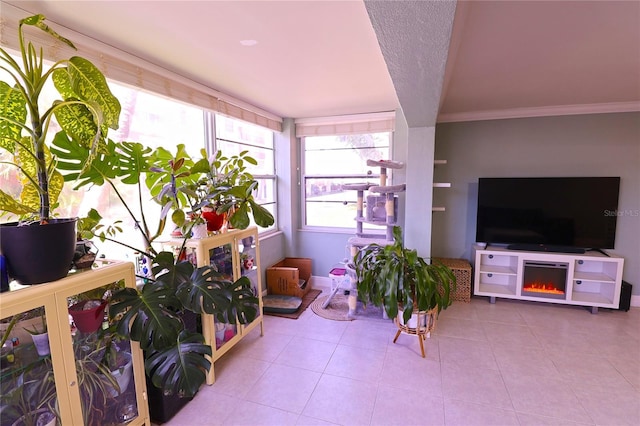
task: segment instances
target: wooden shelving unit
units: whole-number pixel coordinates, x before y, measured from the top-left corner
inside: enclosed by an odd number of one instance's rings
[[[30,384],[46,384],[51,376],[55,382],[55,405],[60,425],[83,425],[87,416],[92,416],[92,424],[120,424],[137,425],[150,424],[148,409],[143,354],[136,342],[128,341],[118,343],[118,347],[131,353],[133,376],[126,388],[119,393],[114,388],[107,388],[109,392],[96,394],[96,389],[86,387],[81,366],[93,361],[82,355],[99,345],[106,337],[98,332],[86,333],[72,329],[69,317],[69,308],[76,300],[90,297],[88,292],[99,293],[114,285],[135,287],[134,267],[132,263],[112,261],[98,261],[94,269],[73,273],[58,281],[19,288],[14,287],[0,296],[0,309],[3,326],[13,317],[19,315],[23,318],[44,309],[49,337],[50,355],[41,356],[37,354],[29,336],[22,334],[24,324],[18,323],[9,334],[19,340],[19,344],[14,346],[13,363],[3,362],[0,373],[1,397],[3,401],[2,424],[9,420],[11,395],[21,391],[21,386],[27,385],[26,377],[30,374],[37,375]],[[95,402],[87,407],[88,398]]]
[[[185,244],[185,251],[183,255],[197,267],[209,265],[213,266],[228,279],[234,281],[246,275],[251,281],[254,294],[259,300],[259,312],[257,317],[252,323],[243,325],[236,323],[219,323],[212,315],[202,314],[202,332],[205,338],[205,342],[212,347],[211,367],[207,376],[207,384],[213,384],[215,380],[215,362],[237,344],[248,333],[256,327],[260,327],[261,336],[264,332],[262,290],[258,233],[256,227],[251,227],[245,230],[232,230],[216,235],[200,239],[188,239]],[[163,246],[177,250],[182,246],[183,240],[177,239],[163,242]],[[248,261],[251,256],[253,261]]]

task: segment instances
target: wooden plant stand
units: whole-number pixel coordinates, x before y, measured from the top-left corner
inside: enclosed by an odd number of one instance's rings
[[[422,311],[414,310],[412,316],[407,324],[404,324],[402,320],[402,311],[399,311],[398,314],[394,320],[394,322],[398,328],[398,330],[394,338],[393,343],[395,344],[401,333],[418,336],[422,357],[425,358],[425,353],[423,341],[429,336],[431,331],[435,329],[437,318],[437,307],[428,311]]]

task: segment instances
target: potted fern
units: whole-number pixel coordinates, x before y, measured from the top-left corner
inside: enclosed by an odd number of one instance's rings
[[[438,314],[452,304],[451,291],[455,290],[456,278],[451,269],[441,263],[428,263],[426,259],[419,256],[416,250],[406,248],[403,243],[401,227],[394,226],[393,230],[394,242],[387,245],[371,244],[362,248],[354,257],[354,268],[356,273],[358,296],[365,303],[371,303],[375,306],[383,308],[389,318],[393,318],[399,328],[396,339],[402,331],[412,334],[424,335],[434,327]],[[420,343],[422,349],[422,337]]]
[[[54,138],[51,130],[55,121],[61,129],[54,137],[88,149],[92,153],[81,166],[86,169],[103,144],[108,128],[117,129],[121,106],[110,90],[104,76],[89,60],[76,56],[58,61],[47,68],[44,62],[43,51],[25,39],[24,27],[32,27],[46,32],[53,38],[75,49],[73,43],[57,33],[45,23],[45,16],[40,14],[21,19],[18,28],[20,58],[16,59],[6,50],[0,46],[0,68],[10,76],[9,81],[0,81],[0,148],[6,150],[13,160],[5,163],[15,167],[22,183],[21,194],[10,194],[0,190],[0,212],[17,216],[21,220],[0,225],[0,250],[6,258],[9,275],[23,284],[36,284],[59,279],[67,275],[74,254],[76,238],[75,230],[76,218],[52,218],[52,210],[58,205],[58,197],[65,181],[57,168],[57,163],[48,146]],[[61,97],[48,106],[41,105],[41,94],[46,83],[51,80]]]

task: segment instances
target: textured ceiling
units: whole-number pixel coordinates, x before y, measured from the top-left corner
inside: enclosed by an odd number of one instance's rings
[[[50,21],[104,42],[205,85],[283,117],[301,118],[386,111],[401,107],[410,126],[430,126],[438,122],[558,114],[640,110],[640,1],[365,1],[358,0],[264,1],[30,1],[2,0],[34,13],[44,13]],[[241,45],[242,40],[257,40],[257,44],[249,47]]]
[[[455,2],[430,2],[414,1],[392,2],[366,1],[366,6],[374,28],[406,120],[410,127],[434,126],[436,121],[455,10]]]

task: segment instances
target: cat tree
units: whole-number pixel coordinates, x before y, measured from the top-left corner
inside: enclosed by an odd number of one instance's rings
[[[393,242],[393,227],[397,224],[398,208],[398,198],[395,194],[406,191],[406,184],[387,185],[387,169],[400,169],[404,168],[404,163],[390,160],[367,160],[367,166],[380,167],[380,177],[378,185],[367,183],[345,184],[341,186],[343,190],[357,190],[356,220],[356,235],[348,239],[351,260],[360,248],[372,243],[383,245]],[[357,292],[355,272],[349,265],[349,259],[345,259],[342,263],[343,267],[333,268],[329,275],[332,280],[332,290],[330,295],[324,303],[323,308],[327,307],[335,294],[341,289],[349,291],[348,303],[349,307],[348,317],[355,317],[357,298]],[[382,226],[386,229],[384,234],[374,233],[366,233],[363,228],[364,223]],[[364,209],[365,191],[370,192],[367,196],[366,211]]]

